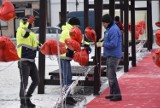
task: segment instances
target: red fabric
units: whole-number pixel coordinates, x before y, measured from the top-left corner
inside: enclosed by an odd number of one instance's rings
[[[160,67],[160,49],[157,49],[153,55],[153,60],[156,65]]]
[[[40,49],[41,53],[45,55],[58,55],[58,50],[56,49],[58,49],[57,45],[58,47],[57,42],[56,40],[47,40],[42,46]],[[60,54],[62,54],[66,53],[66,49],[64,43],[60,42],[59,41]]]
[[[158,27],[160,27],[160,22],[155,22],[155,25]]]
[[[82,66],[86,66],[88,63],[89,57],[88,56],[87,49],[82,49],[82,50],[75,53],[73,57],[73,59],[76,63],[77,62]]]
[[[110,90],[109,87],[108,87],[102,91],[101,95],[95,97],[91,102],[87,103],[86,108],[159,108],[160,106],[160,97],[159,99],[160,95],[159,90],[160,92],[160,80],[159,76],[160,72],[160,68],[156,66],[152,60],[152,54],[143,58],[143,60],[137,63],[136,67],[132,67],[129,71],[129,72],[124,73],[124,75],[119,78],[118,81],[121,91],[122,97],[122,101],[113,102],[108,99],[105,99],[105,96],[109,94]]]
[[[80,51],[81,49],[81,48],[80,44],[76,41],[70,38],[66,38],[68,39],[65,39],[65,42],[69,49],[75,51]]]
[[[81,30],[77,27],[73,27],[70,31],[70,36],[71,38],[79,43],[83,42],[82,41],[82,34]]]
[[[116,22],[116,25],[120,28],[118,29],[123,30],[123,23],[119,22]]]
[[[30,23],[33,23],[35,19],[35,17],[34,16],[30,16],[28,19],[29,24]]]
[[[136,35],[135,38],[137,41],[139,38],[139,34],[136,30],[135,35]]]
[[[14,18],[15,18],[16,14],[15,13],[15,9],[12,3],[8,1],[3,1],[2,6],[0,9],[0,19],[4,21],[8,21]]]
[[[128,30],[131,31],[131,24],[128,24]]]
[[[19,60],[19,58],[17,54],[16,48],[14,44],[12,42],[8,37],[3,36],[1,37],[0,38],[0,54],[1,52],[0,57],[0,61],[5,62],[7,62]]]
[[[143,25],[140,24],[142,23],[138,23],[136,26],[136,31],[141,35],[143,35],[144,34],[144,30]]]
[[[145,29],[146,29],[146,26],[145,21],[142,21],[138,22],[139,26],[140,24],[142,28]]]
[[[94,42],[96,42],[96,37],[97,39],[96,33],[94,29],[90,27],[86,27],[85,30],[85,36],[90,40]]]
[[[156,39],[156,44],[160,46],[160,30],[157,30],[156,33],[156,38],[155,41]]]

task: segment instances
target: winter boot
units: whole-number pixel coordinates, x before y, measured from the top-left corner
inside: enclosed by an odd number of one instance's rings
[[[27,108],[27,103],[25,99],[20,99],[20,108]]]
[[[26,98],[26,103],[28,107],[34,108],[36,105],[32,103],[30,99],[32,95],[27,93]]]
[[[30,98],[29,98],[25,101],[27,102],[27,106],[33,108],[36,106],[36,105],[31,102]]]

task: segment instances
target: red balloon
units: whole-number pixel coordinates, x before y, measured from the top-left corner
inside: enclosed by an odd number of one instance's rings
[[[8,21],[14,18],[15,18],[16,14],[15,13],[15,9],[12,3],[8,1],[3,1],[2,5],[0,9],[0,19],[4,21]]]
[[[73,57],[73,59],[76,63],[77,62],[82,66],[86,66],[87,65],[89,60],[89,56],[87,52],[87,49],[82,49],[82,50],[75,53]]]
[[[3,49],[0,48],[0,61],[3,61],[3,57],[4,53],[3,55]]]
[[[85,36],[90,40],[94,42],[96,42],[96,38],[97,38],[95,30],[90,27],[86,27],[85,30]]]
[[[65,39],[65,42],[69,49],[75,51],[80,51],[81,49],[81,48],[80,44],[76,41],[70,38],[66,38],[68,39]]]
[[[156,65],[160,67],[160,49],[157,49],[153,55],[153,60]]]
[[[50,39],[52,40],[47,40],[42,46],[40,49],[41,53],[45,55],[58,55],[58,48],[57,41],[55,40]],[[64,43],[60,42],[59,41],[60,54],[62,54],[66,53],[66,49]]]
[[[160,22],[155,22],[155,25],[158,27],[160,27]]]
[[[1,42],[0,47],[0,52],[2,52],[0,56],[0,61],[7,62],[19,60],[19,58],[17,54],[16,48],[14,44],[12,42],[8,37],[3,36],[1,37],[0,38],[0,44]]]
[[[156,33],[156,38],[155,41],[156,39],[156,44],[160,46],[160,30],[157,30]]]
[[[70,31],[70,36],[71,38],[79,43],[83,42],[82,41],[82,34],[81,30],[77,27],[73,27]]]

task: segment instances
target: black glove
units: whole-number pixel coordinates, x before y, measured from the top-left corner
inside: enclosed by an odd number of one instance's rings
[[[68,48],[67,47],[66,57],[68,57],[73,58],[74,52],[75,51],[73,51]]]

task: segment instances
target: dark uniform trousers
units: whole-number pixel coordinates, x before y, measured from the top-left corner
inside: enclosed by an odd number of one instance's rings
[[[25,97],[26,94],[32,95],[32,94],[39,83],[40,81],[39,74],[35,63],[34,62],[24,61],[19,61],[18,63],[18,67],[20,71],[20,76],[21,80],[20,85],[20,91],[19,96],[20,94],[20,99],[26,98]],[[29,75],[31,78],[32,82],[28,89],[28,91],[26,91],[28,83]]]

